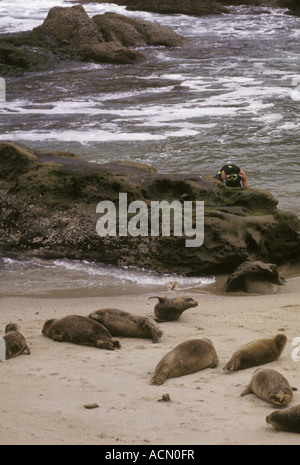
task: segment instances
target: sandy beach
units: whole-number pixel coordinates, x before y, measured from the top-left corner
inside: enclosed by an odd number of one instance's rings
[[[44,322],[50,318],[58,318],[71,314],[87,315],[92,311],[103,308],[117,308],[154,319],[154,300],[148,300],[151,294],[127,295],[99,297],[4,297],[0,299],[0,326],[3,333],[7,322],[18,322],[32,353],[8,360],[0,364],[1,374],[0,381],[1,395],[0,408],[1,428],[0,445],[7,445],[178,445],[299,445],[300,435],[276,431],[266,423],[265,417],[276,408],[252,394],[245,397],[239,397],[256,367],[226,375],[223,368],[234,352],[242,345],[253,340],[273,336],[279,332],[286,334],[289,342],[279,360],[267,365],[283,373],[293,387],[297,387],[291,406],[300,403],[299,362],[292,359],[293,339],[300,336],[300,278],[290,278],[277,295],[218,295],[197,290],[177,293],[187,294],[199,302],[198,307],[186,311],[177,322],[159,323],[164,333],[157,345],[146,339],[117,338],[121,344],[121,350],[111,351],[66,343],[57,343],[44,336],[41,331]],[[218,367],[178,378],[169,379],[161,386],[152,386],[150,381],[157,364],[166,353],[183,341],[205,337],[211,339],[216,349],[220,363]],[[88,410],[83,405],[96,402],[100,407]],[[164,394],[169,394],[171,402],[158,402]]]

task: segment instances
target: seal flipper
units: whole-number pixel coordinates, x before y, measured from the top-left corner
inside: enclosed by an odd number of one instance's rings
[[[153,343],[157,343],[159,339],[163,334],[163,332],[160,328],[155,325],[149,320],[145,320],[147,319],[141,321],[139,326],[146,331],[151,335],[152,341]]]
[[[28,346],[27,345],[26,343],[23,353],[28,354],[28,355],[32,353],[31,352]]]
[[[113,342],[112,340],[113,347],[119,349],[121,348],[121,345],[119,341],[118,340],[114,340]]]
[[[240,395],[242,397],[246,395],[251,394],[252,392],[250,385],[246,387]]]

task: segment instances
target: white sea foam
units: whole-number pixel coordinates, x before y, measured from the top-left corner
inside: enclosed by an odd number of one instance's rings
[[[54,265],[65,269],[71,272],[80,272],[95,277],[100,277],[113,278],[120,281],[144,285],[163,286],[171,280],[176,280],[179,286],[187,287],[192,286],[201,287],[215,282],[215,277],[185,277],[174,274],[161,274],[151,271],[130,267],[124,267],[120,268],[115,266],[100,265],[96,263],[84,261],[73,261],[66,259],[61,260],[55,260]],[[98,285],[101,285],[100,280]]]
[[[166,291],[165,285],[170,281],[177,280],[179,290],[194,288],[202,289],[215,283],[215,278],[211,276],[205,277],[186,277],[174,274],[163,274],[143,269],[131,267],[120,267],[109,265],[104,265],[94,262],[64,259],[53,260],[29,259],[13,259],[5,257],[0,257],[0,293],[6,294],[11,292],[15,295],[25,295],[27,291],[31,294],[41,294],[53,291],[76,290],[85,289],[111,293],[111,289],[121,289],[126,293],[142,291],[147,286],[147,290],[156,288]]]
[[[67,2],[60,0],[30,0],[24,3],[24,0],[15,0],[12,2],[8,0],[1,0],[0,5],[0,20],[1,28],[3,33],[24,31],[33,29],[42,23],[46,17],[50,8],[56,6],[70,6]]]
[[[27,132],[18,131],[10,132],[9,134],[5,133],[0,134],[0,140],[4,140],[33,141],[49,142],[50,143],[55,141],[74,142],[82,144],[87,143],[117,141],[141,141],[162,140],[167,136],[154,134],[143,132],[144,133],[132,132],[112,132],[100,130],[89,131],[85,131],[74,129],[75,130],[55,131],[33,131]]]

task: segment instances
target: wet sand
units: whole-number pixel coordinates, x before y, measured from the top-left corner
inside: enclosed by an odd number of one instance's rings
[[[276,431],[265,422],[266,416],[276,408],[252,394],[243,398],[239,396],[250,380],[256,367],[226,375],[223,368],[235,350],[249,341],[273,336],[279,332],[287,335],[288,343],[279,360],[267,365],[281,372],[298,391],[294,391],[294,398],[290,406],[300,403],[299,362],[292,360],[293,339],[300,336],[300,278],[291,278],[277,295],[219,295],[197,291],[177,293],[187,294],[199,301],[199,306],[186,311],[177,322],[167,322],[159,324],[164,333],[158,344],[153,344],[151,340],[141,339],[117,338],[121,344],[121,350],[111,351],[66,343],[57,343],[44,336],[41,331],[44,322],[50,318],[59,318],[69,314],[87,315],[92,311],[103,308],[117,308],[154,319],[154,300],[148,300],[151,294],[75,298],[71,293],[68,297],[1,297],[0,302],[0,327],[2,336],[7,322],[18,322],[32,352],[0,363],[0,408],[1,428],[0,445],[113,445],[117,446],[130,445],[260,445],[265,444],[290,445],[299,444],[300,435]],[[150,381],[157,364],[166,353],[185,340],[204,337],[211,339],[219,356],[220,366],[178,378],[169,379],[161,386],[152,386]],[[96,402],[100,407],[88,410],[83,405]],[[172,402],[158,402],[164,394],[168,394]]]

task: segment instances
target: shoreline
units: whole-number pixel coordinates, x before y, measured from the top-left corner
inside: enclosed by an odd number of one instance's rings
[[[299,435],[275,431],[265,421],[265,417],[277,408],[252,395],[241,398],[240,393],[249,382],[256,367],[226,375],[223,368],[235,350],[251,340],[272,337],[280,331],[287,335],[288,343],[281,357],[266,366],[279,370],[296,388],[291,406],[300,403],[299,362],[292,360],[293,339],[300,336],[300,305],[299,276],[288,280],[281,293],[269,295],[217,295],[209,292],[177,291],[196,299],[199,303],[198,307],[185,311],[177,322],[167,322],[158,324],[165,333],[157,344],[145,339],[117,338],[121,344],[121,350],[110,351],[72,344],[55,342],[45,337],[41,332],[43,324],[48,318],[58,318],[70,314],[88,315],[92,311],[102,308],[117,308],[153,319],[153,300],[148,300],[150,293],[93,297],[1,297],[0,302],[0,323],[2,330],[9,321],[17,321],[31,351],[31,355],[23,355],[1,363],[1,396],[0,411],[2,427],[0,444],[61,445],[65,444],[131,445],[220,445],[299,444]],[[219,357],[219,366],[182,377],[169,379],[161,386],[151,386],[150,379],[159,360],[174,347],[185,340],[205,337],[211,339]],[[100,407],[88,411],[83,405],[96,402]],[[158,402],[166,392],[170,396],[171,402]]]

